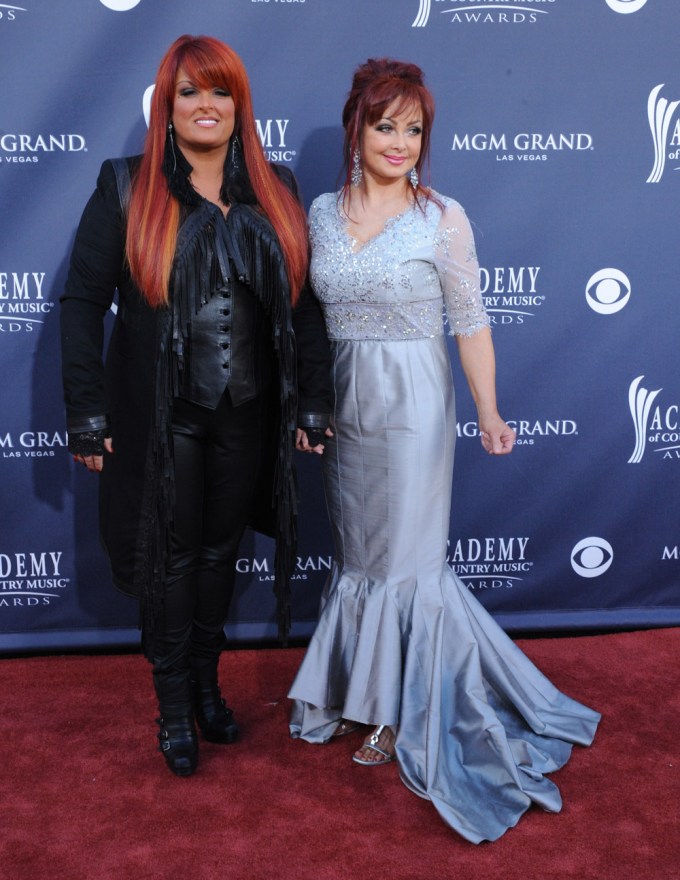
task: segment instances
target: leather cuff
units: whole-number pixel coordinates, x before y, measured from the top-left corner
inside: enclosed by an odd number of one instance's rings
[[[298,415],[298,426],[303,429],[314,428],[324,430],[329,426],[330,418],[330,413],[320,413],[300,412]]]
[[[81,416],[67,417],[67,432],[70,434],[99,431],[108,431],[109,427],[109,420],[107,415],[99,415],[89,417]]]

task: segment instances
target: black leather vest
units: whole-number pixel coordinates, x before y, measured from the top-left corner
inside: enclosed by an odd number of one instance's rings
[[[252,399],[264,390],[272,381],[273,367],[273,346],[266,316],[254,293],[237,280],[232,279],[230,283],[217,290],[192,318],[187,356],[181,386],[180,396],[196,404],[214,409],[227,387],[234,407]]]

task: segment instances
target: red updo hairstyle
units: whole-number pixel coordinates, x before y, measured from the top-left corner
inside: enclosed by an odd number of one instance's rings
[[[349,94],[343,110],[342,121],[345,132],[344,147],[345,179],[342,192],[348,194],[351,184],[352,157],[360,145],[362,131],[365,125],[371,125],[378,121],[393,103],[397,101],[396,114],[414,106],[420,109],[422,120],[422,135],[420,155],[415,167],[421,180],[423,167],[429,168],[430,137],[434,116],[434,99],[424,83],[424,74],[417,65],[387,58],[370,59],[356,69]],[[415,191],[416,198],[430,199],[429,188],[419,183]]]
[[[168,126],[172,116],[178,69],[183,68],[189,78],[200,88],[220,87],[227,90],[234,100],[236,119],[234,133],[240,139],[249,180],[258,203],[276,231],[283,254],[294,303],[306,278],[308,256],[306,220],[302,207],[272,170],[266,159],[257,133],[248,78],[242,60],[229,46],[212,37],[183,35],[172,44],[160,63],[151,104],[150,121],[142,159],[133,183],[128,215],[126,254],[133,279],[151,305],[162,306],[168,303],[170,273],[174,256],[180,213],[179,204],[169,191],[167,181],[162,169]]]

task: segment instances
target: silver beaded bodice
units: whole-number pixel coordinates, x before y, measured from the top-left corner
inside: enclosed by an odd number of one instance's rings
[[[315,199],[310,212],[310,233],[312,252],[310,275],[314,290],[322,305],[330,340],[347,340],[427,338],[442,335],[444,331],[443,311],[450,331],[453,335],[471,335],[489,324],[480,292],[478,267],[472,230],[462,207],[452,199],[437,195],[444,209],[430,199],[424,212],[416,206],[388,220],[382,231],[361,246],[347,232],[347,221],[336,193],[327,193]]]

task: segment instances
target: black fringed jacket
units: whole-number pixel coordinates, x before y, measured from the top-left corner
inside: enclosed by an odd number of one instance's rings
[[[279,384],[279,427],[272,439],[271,468],[260,485],[259,508],[252,527],[277,538],[275,587],[281,636],[285,637],[290,623],[289,576],[295,559],[295,491],[293,467],[294,432],[296,425],[327,424],[332,405],[329,346],[319,304],[308,289],[292,311],[282,254],[272,227],[258,211],[248,205],[232,204],[226,223],[218,207],[200,198],[182,204],[182,220],[171,278],[171,306],[157,309],[150,307],[131,279],[124,260],[125,222],[113,162],[103,163],[94,193],[85,208],[76,236],[65,291],[61,299],[62,365],[68,428],[71,433],[109,427],[115,448],[100,476],[100,532],[110,560],[114,582],[123,592],[142,598],[143,645],[150,645],[164,590],[169,518],[174,494],[171,433],[172,401],[177,392],[190,317],[228,276],[234,274],[253,291],[268,317]],[[118,290],[118,309],[104,364],[104,318]],[[287,169],[275,169],[293,189],[295,180]]]

